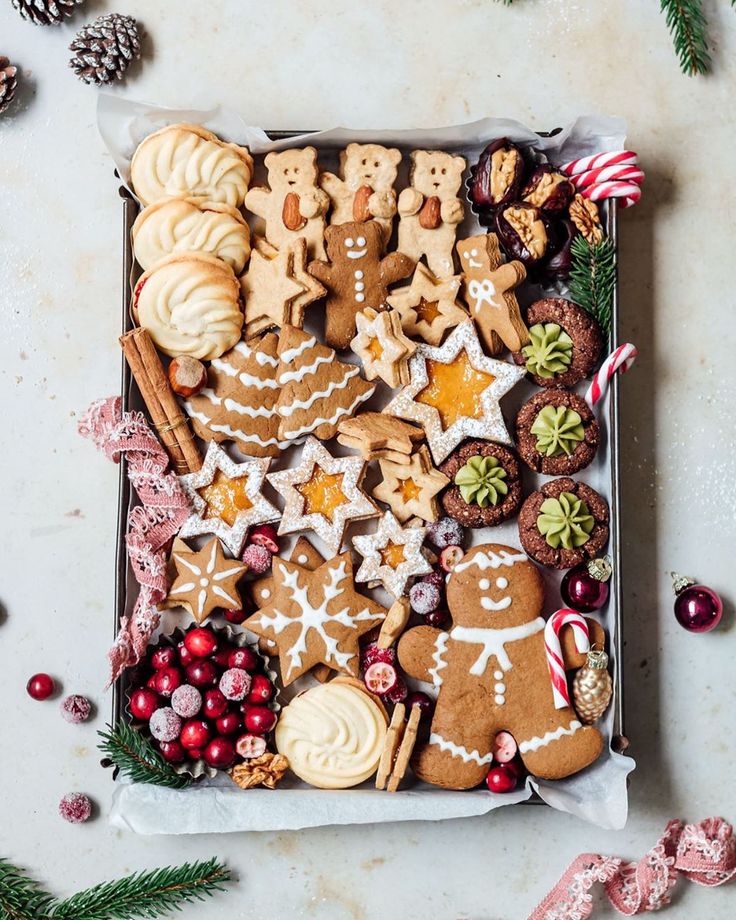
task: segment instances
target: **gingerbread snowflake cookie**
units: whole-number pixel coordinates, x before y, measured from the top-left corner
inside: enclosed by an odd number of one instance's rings
[[[442,278],[438,278],[420,261],[416,266],[410,285],[395,289],[386,300],[400,315],[403,330],[407,335],[420,338],[429,345],[440,345],[447,330],[468,319],[468,314],[456,299],[461,285],[462,275],[452,275]]]
[[[452,452],[439,469],[453,484],[442,494],[442,504],[447,514],[466,527],[474,528],[495,526],[512,517],[518,512],[522,499],[521,472],[517,458],[511,449],[489,441],[469,440]]]
[[[401,319],[397,311],[391,310],[379,312],[371,308],[367,308],[355,315],[357,334],[350,344],[351,349],[361,359],[367,380],[379,378],[392,387],[398,387],[409,382],[408,360],[416,349],[416,345],[403,333]]]
[[[226,557],[219,539],[213,537],[198,551],[192,550],[184,543],[180,551],[173,550],[172,559],[176,574],[167,596],[166,606],[184,606],[197,622],[201,624],[217,609],[241,609],[242,603],[237,584],[248,569],[244,564]]]
[[[595,457],[599,439],[599,425],[594,415],[583,399],[572,392],[560,389],[549,389],[536,394],[523,405],[516,418],[516,440],[518,452],[526,464],[534,471],[550,476],[567,476],[587,467]]]
[[[383,515],[374,533],[353,537],[353,545],[363,558],[362,563],[356,576],[356,582],[380,582],[387,591],[397,598],[403,594],[410,577],[430,573],[433,569],[421,551],[427,529],[421,527],[402,528],[390,510]]]

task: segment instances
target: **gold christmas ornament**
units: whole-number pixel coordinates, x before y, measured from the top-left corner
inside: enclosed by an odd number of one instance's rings
[[[585,724],[592,724],[605,712],[611,700],[613,690],[611,677],[607,670],[609,659],[605,651],[592,648],[587,654],[586,664],[576,672],[573,683],[573,693],[574,705],[580,719]]]

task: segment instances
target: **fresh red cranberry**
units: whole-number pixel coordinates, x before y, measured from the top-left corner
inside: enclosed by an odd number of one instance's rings
[[[246,647],[233,649],[228,659],[228,668],[237,668],[251,672],[257,669],[260,665],[260,660],[258,655],[253,649]]]
[[[440,608],[425,615],[424,618],[424,622],[429,626],[440,629],[444,629],[450,624],[450,617],[448,611],[444,610]]]
[[[233,741],[228,738],[220,737],[216,737],[207,745],[203,753],[203,757],[206,763],[213,768],[225,770],[232,766],[236,756],[235,747]]]
[[[215,688],[211,688],[206,691],[204,695],[202,710],[202,715],[207,718],[212,720],[216,719],[224,714],[228,707],[228,701],[219,689]]]
[[[187,750],[188,759],[194,761],[202,759],[203,754],[203,750],[200,748],[191,748]]]
[[[171,763],[177,764],[182,762],[187,759],[187,753],[181,743],[177,740],[166,742],[158,742],[159,749],[164,759]]]
[[[211,629],[204,627],[198,627],[188,632],[184,639],[185,646],[191,654],[198,658],[205,658],[213,655],[216,651],[218,646],[218,642],[217,638]]]
[[[277,554],[279,550],[278,535],[276,527],[270,524],[263,524],[253,528],[250,532],[248,542],[267,548],[273,554]]]
[[[269,702],[273,696],[274,690],[270,680],[264,674],[254,674],[252,678],[251,689],[249,693],[245,698],[245,702],[255,705],[265,704]]]
[[[226,671],[230,667],[229,662],[229,657],[233,650],[233,647],[227,644],[223,644],[213,656],[211,660],[215,662],[216,665]]]
[[[182,727],[179,740],[182,746],[189,750],[192,748],[202,748],[207,745],[211,737],[211,730],[207,722],[202,719],[192,719],[186,721]]]
[[[185,668],[196,660],[194,655],[187,649],[183,640],[178,643],[177,647],[179,659],[181,666]]]
[[[512,791],[516,788],[518,777],[516,770],[509,768],[509,764],[503,764],[491,768],[486,778],[486,783],[489,790],[495,793],[506,793]]]
[[[143,721],[148,721],[155,710],[161,707],[161,701],[157,693],[150,689],[146,688],[141,688],[136,690],[131,694],[129,708],[134,718]]]
[[[153,672],[147,680],[145,684],[146,688],[150,689],[156,692],[156,680],[159,672]]]
[[[210,660],[198,659],[188,666],[185,671],[187,682],[192,685],[199,688],[214,686],[218,682],[219,676],[216,665]]]
[[[264,706],[251,706],[244,712],[244,721],[247,731],[256,734],[265,734],[272,730],[276,724],[277,718],[276,713]]]
[[[29,696],[38,701],[43,701],[49,698],[55,691],[55,683],[52,677],[45,673],[39,673],[32,676],[27,682],[26,689]]]
[[[231,711],[223,714],[215,720],[215,729],[218,735],[232,735],[236,734],[242,729],[243,723],[241,714],[236,711]]]
[[[169,698],[175,689],[182,685],[183,681],[183,675],[179,668],[167,667],[156,672],[156,677],[154,685],[157,692],[164,698]]]
[[[151,656],[150,662],[152,667],[157,671],[162,669],[176,666],[178,662],[177,650],[171,646],[161,646],[155,650]]]
[[[222,612],[226,621],[235,625],[240,625],[248,618],[248,611],[241,609],[227,609]]]
[[[420,718],[430,718],[435,708],[435,703],[428,694],[420,691],[415,691],[408,694],[406,698],[405,703],[408,713],[413,706],[418,706],[420,710]]]

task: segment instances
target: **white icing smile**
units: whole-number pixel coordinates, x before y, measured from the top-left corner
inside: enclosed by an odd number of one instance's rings
[[[360,250],[352,250],[347,252],[347,257],[351,259],[360,259],[364,257],[367,253],[367,248]]]

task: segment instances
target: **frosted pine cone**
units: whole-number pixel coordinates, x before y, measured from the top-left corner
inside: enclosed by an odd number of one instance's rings
[[[84,83],[102,85],[121,78],[134,59],[140,58],[140,37],[136,20],[130,16],[118,14],[108,14],[97,18],[94,22],[81,29],[68,48],[75,54],[70,60],[69,65]]]
[[[37,25],[58,25],[67,17],[71,15],[77,5],[81,4],[85,0],[12,0],[12,5],[20,14],[23,19],[30,21]]]
[[[8,57],[0,56],[0,113],[3,113],[9,107],[13,100],[18,83],[17,67],[11,66]]]

